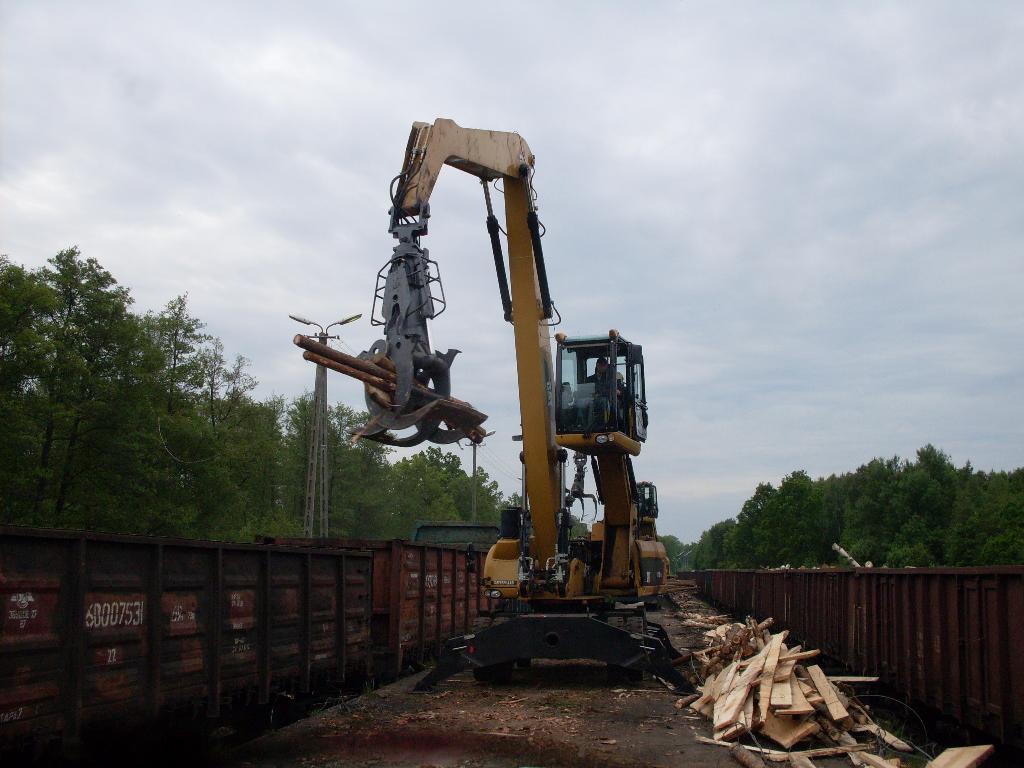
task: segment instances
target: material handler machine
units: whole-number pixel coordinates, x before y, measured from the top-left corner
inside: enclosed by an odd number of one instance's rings
[[[549,289],[533,182],[535,157],[519,134],[462,128],[449,119],[413,124],[401,173],[391,182],[391,232],[399,244],[379,274],[372,321],[384,327],[384,337],[362,354],[328,366],[363,380],[370,419],[357,435],[398,446],[482,439],[484,415],[451,396],[450,369],[458,349],[440,353],[431,348],[427,322],[442,313],[445,303],[437,266],[420,243],[428,228],[430,196],[444,164],[478,177],[482,185],[487,213],[486,219],[504,318],[513,325],[522,429],[523,504],[503,513],[501,537],[488,551],[481,583],[494,608],[470,634],[449,640],[438,664],[417,686],[427,689],[456,672],[471,668],[480,679],[497,679],[532,659],[593,659],[632,677],[648,671],[682,691],[692,688],[672,662],[680,657],[662,627],[648,618],[646,608],[655,601],[669,568],[665,550],[656,535],[657,502],[653,484],[636,482],[632,462],[646,440],[648,421],[642,348],[613,330],[603,335],[571,338],[556,332],[556,361],[552,363],[550,331],[558,314]],[[573,536],[573,503],[595,497],[584,492],[584,476],[589,463],[605,516],[594,522],[589,535]],[[505,228],[501,229],[491,202],[491,185],[504,196]],[[323,364],[328,351],[296,338],[311,360]],[[575,472],[571,489],[565,483],[571,451]],[[502,251],[501,232],[507,237],[508,269]]]

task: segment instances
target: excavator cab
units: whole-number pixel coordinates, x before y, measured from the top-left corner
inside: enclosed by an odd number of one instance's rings
[[[639,517],[642,519],[657,519],[658,515],[657,488],[653,483],[646,481],[637,482],[637,487],[639,498]]]
[[[648,421],[642,351],[641,346],[628,341],[613,330],[606,336],[570,338],[556,333],[557,349],[556,431],[559,445],[587,453],[614,451],[637,455],[646,436]]]

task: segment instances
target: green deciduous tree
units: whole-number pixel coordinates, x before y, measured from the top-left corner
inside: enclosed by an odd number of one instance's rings
[[[684,545],[678,538],[672,535],[659,535],[658,539],[662,543],[665,548],[670,565],[670,570],[675,571],[681,569],[684,550]]]
[[[253,399],[256,384],[246,357],[229,353],[191,312],[185,295],[174,298],[158,313],[133,314],[130,294],[95,260],[71,247],[57,254],[43,270],[30,271],[0,257],[0,412],[4,439],[0,443],[0,520],[7,523],[69,526],[125,532],[248,540],[258,533],[301,535],[311,397]],[[391,449],[369,441],[351,442],[351,434],[367,417],[340,405],[330,410],[328,427],[331,529],[336,535],[366,538],[408,535],[416,519],[469,520],[473,482],[457,457],[434,447],[391,464]],[[497,485],[478,468],[477,503],[480,521],[496,521],[503,501]]]
[[[850,473],[813,480],[802,470],[789,474],[776,489],[766,483],[760,484],[735,518],[705,530],[695,550],[700,567],[775,567],[781,565],[844,565],[830,549],[837,540],[858,562],[894,566],[1024,564],[1024,471],[979,473],[968,464],[958,470],[941,450],[928,444],[918,451],[914,460],[876,458]]]

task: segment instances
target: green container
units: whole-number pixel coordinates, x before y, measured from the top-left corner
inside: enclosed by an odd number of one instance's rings
[[[464,546],[471,544],[477,549],[487,550],[498,540],[500,531],[498,525],[491,523],[476,523],[457,521],[418,521],[413,529],[411,538],[413,542],[444,544]]]

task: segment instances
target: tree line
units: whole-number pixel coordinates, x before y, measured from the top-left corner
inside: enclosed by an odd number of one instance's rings
[[[312,411],[312,396],[257,398],[249,359],[229,353],[190,311],[186,295],[172,298],[160,312],[135,313],[131,293],[93,258],[84,258],[77,248],[65,249],[49,260],[47,267],[31,270],[0,256],[0,523],[79,528],[141,534],[251,541],[256,534],[301,535],[309,427]],[[391,449],[366,440],[351,444],[349,432],[364,421],[365,415],[338,404],[328,412],[331,535],[367,538],[408,537],[417,520],[466,520],[470,514],[473,479],[463,468],[459,457],[434,448],[391,462]],[[476,469],[478,520],[497,521],[505,499],[484,468]]]
[[[789,566],[848,565],[831,548],[835,541],[860,563],[896,567],[1004,565],[1024,563],[1024,469],[994,472],[977,471],[968,463],[958,469],[944,452],[929,444],[918,450],[914,460],[876,458],[852,472],[812,480],[805,471],[793,471],[776,487],[769,483],[759,484],[736,517],[712,525],[689,549],[688,562],[694,568],[747,568]]]

